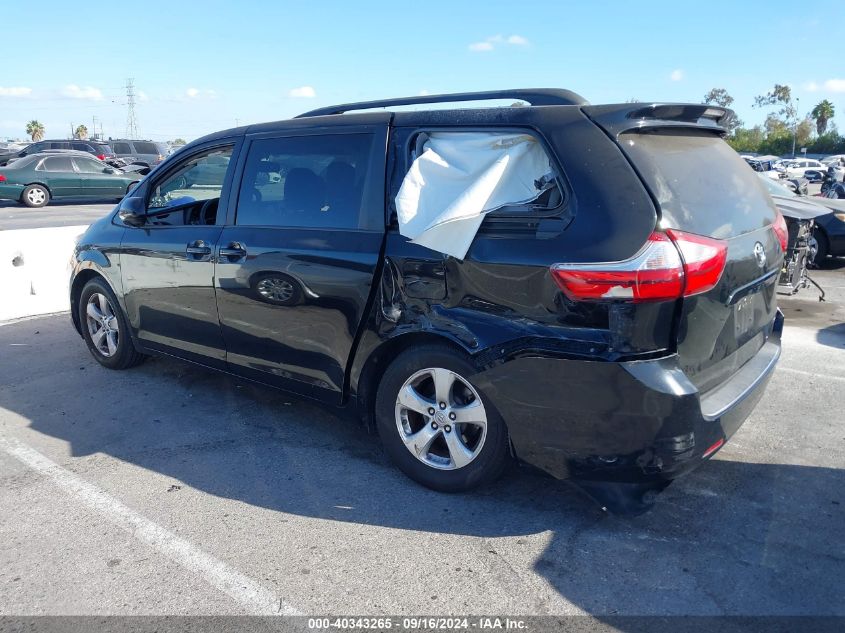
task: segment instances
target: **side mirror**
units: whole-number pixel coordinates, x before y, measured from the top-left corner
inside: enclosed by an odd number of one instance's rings
[[[119,207],[118,216],[123,223],[133,227],[141,227],[146,221],[147,214],[143,198],[137,197],[125,197]]]
[[[103,173],[114,175],[120,173],[118,169],[108,166],[103,169]]]

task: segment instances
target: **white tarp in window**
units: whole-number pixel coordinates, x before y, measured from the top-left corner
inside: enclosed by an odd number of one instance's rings
[[[414,161],[397,194],[396,203],[400,233],[421,245],[463,260],[486,213],[505,206],[530,202],[541,194],[535,183],[551,172],[548,158],[540,143],[533,136],[521,134],[432,132],[423,147],[423,153]]]

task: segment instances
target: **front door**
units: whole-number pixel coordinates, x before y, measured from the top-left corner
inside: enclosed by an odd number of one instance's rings
[[[187,155],[156,179],[140,187],[137,194],[145,197],[148,217],[141,227],[127,227],[123,238],[120,258],[126,310],[132,328],[143,347],[170,353],[214,367],[225,368],[225,350],[217,315],[214,282],[214,254],[222,228],[222,217],[218,220],[217,207],[225,208],[232,175],[222,171],[218,181],[190,189],[184,188],[185,175],[201,167],[211,158],[229,161],[235,145],[230,143],[209,147]]]
[[[386,125],[357,127],[327,133],[253,137],[245,147],[239,195],[219,240],[216,276],[218,309],[230,369],[251,378],[278,385],[334,403],[341,401],[345,372],[355,338],[365,316],[384,237],[384,189]]]

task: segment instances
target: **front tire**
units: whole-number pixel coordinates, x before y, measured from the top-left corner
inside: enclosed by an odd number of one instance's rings
[[[33,184],[26,187],[23,191],[21,197],[21,202],[26,206],[32,208],[40,208],[46,206],[50,199],[50,194],[46,187],[37,184]]]
[[[429,488],[444,492],[461,492],[491,482],[501,475],[509,461],[508,436],[505,423],[489,401],[468,380],[477,370],[467,357],[446,347],[432,345],[407,350],[398,356],[383,374],[376,397],[376,423],[385,451],[391,459],[408,477]]]
[[[128,322],[113,292],[102,279],[91,279],[83,288],[78,305],[79,317],[84,339],[91,353],[100,364],[111,369],[126,369],[137,365],[143,361],[145,356],[136,350],[130,336]]]

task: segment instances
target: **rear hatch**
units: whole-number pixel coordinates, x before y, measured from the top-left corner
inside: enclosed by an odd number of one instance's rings
[[[673,229],[726,241],[728,248],[725,269],[718,284],[710,291],[683,299],[676,335],[678,355],[685,373],[702,392],[722,383],[757,353],[770,333],[776,313],[776,284],[782,258],[780,243],[772,227],[777,215],[775,206],[756,173],[721,139],[721,125],[732,112],[706,106],[660,105],[644,106],[628,105],[585,107],[584,111],[618,143],[644,181],[658,208],[660,229]]]

